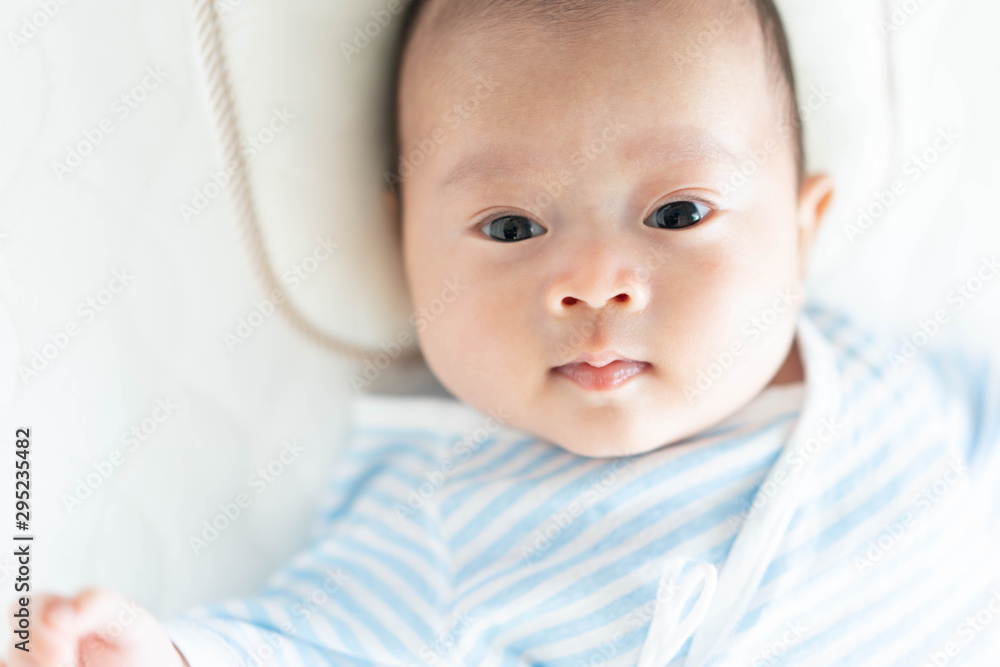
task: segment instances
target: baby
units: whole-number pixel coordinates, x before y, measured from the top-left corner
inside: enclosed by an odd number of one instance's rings
[[[93,589],[71,599],[37,595],[31,654],[12,650],[11,666],[84,664],[128,667],[256,665],[501,665],[687,667],[714,665],[996,665],[1000,655],[1000,568],[996,564],[1000,430],[1000,379],[988,361],[927,348],[905,363],[891,355],[891,346],[844,318],[804,303],[803,282],[811,247],[833,191],[829,177],[806,174],[792,68],[781,22],[770,0],[416,0],[409,9],[397,77],[396,168],[387,176],[401,221],[406,270],[414,304],[451,300],[418,335],[429,368],[454,398],[364,396],[354,407],[355,436],[316,520],[312,544],[269,580],[257,597],[205,606],[160,624],[144,613],[116,638],[101,630],[123,609],[118,595]]]

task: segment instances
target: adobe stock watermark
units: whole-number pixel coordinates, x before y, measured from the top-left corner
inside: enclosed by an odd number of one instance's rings
[[[356,394],[360,394],[382,375],[384,371],[390,367],[393,362],[399,358],[408,347],[416,343],[418,339],[406,331],[400,331],[394,340],[380,344],[382,351],[373,358],[366,358],[361,373],[352,373],[349,380]],[[415,312],[410,317],[410,322],[420,334],[436,321],[468,288],[458,277],[444,281],[445,285],[440,294]]]
[[[95,321],[100,314],[104,313],[124,290],[135,281],[135,277],[125,268],[112,271],[112,276],[102,288],[79,304],[76,311],[80,319],[72,319],[54,333],[48,334],[46,342],[30,350],[28,364],[18,364],[17,369],[22,381],[26,384],[31,380],[36,378],[48,368],[69,345],[72,340],[81,334],[85,327]]]
[[[93,471],[82,477],[76,477],[73,493],[62,493],[61,500],[70,515],[92,496],[97,489],[107,482],[122,464],[127,454],[137,451],[140,446],[151,438],[175,413],[180,407],[170,396],[156,400],[154,407],[148,415],[121,435],[120,440],[123,449],[114,449],[106,458],[92,464]]]
[[[880,18],[877,23],[882,36],[886,36],[897,31],[906,25],[930,0],[895,0],[892,4],[887,18]]]
[[[243,4],[245,0],[214,0],[213,4],[216,11],[220,16],[230,13],[234,11]]]
[[[371,19],[362,26],[355,26],[351,41],[341,41],[339,47],[347,63],[352,63],[354,57],[359,55],[378,38],[397,15],[401,14],[409,0],[388,0],[384,8],[370,10]]]
[[[685,396],[690,404],[703,397],[733,366],[738,358],[742,357],[748,350],[748,345],[758,342],[767,332],[771,330],[784,318],[796,312],[796,307],[805,295],[796,293],[792,290],[780,290],[769,306],[745,323],[741,330],[742,338],[731,343],[727,349],[715,354],[711,363],[699,371],[693,384],[686,384],[683,389]]]
[[[396,502],[394,509],[398,524],[402,524],[416,513],[422,511],[431,500],[444,485],[457,471],[459,466],[471,458],[489,439],[492,434],[498,431],[506,424],[510,417],[503,408],[488,410],[488,416],[484,423],[452,445],[449,455],[443,461],[439,469],[424,471],[426,481],[408,494],[406,504]]]
[[[642,569],[644,578],[654,578],[657,583],[656,596],[639,607],[634,609],[626,614],[623,619],[626,625],[631,631],[644,626],[651,622],[659,608],[665,604],[675,600],[680,592],[680,584],[677,579],[679,571],[674,572],[672,576],[665,581],[661,581],[663,574],[663,563],[653,561],[646,564]]]
[[[894,373],[911,362],[922,348],[926,346],[939,334],[943,327],[952,321],[952,315],[947,308],[940,308],[930,317],[918,321],[918,329],[903,339],[901,345],[888,354],[887,362],[890,367],[890,372]],[[954,304],[954,312],[960,312],[979,295],[1000,272],[1000,262],[995,255],[991,257],[983,257],[981,263],[973,275],[956,285],[947,295],[948,304]]]
[[[99,658],[134,624],[137,619],[148,612],[140,607],[134,600],[120,600],[118,613],[114,615],[113,620],[107,621],[101,627],[81,638],[76,649],[77,657],[73,663],[65,663],[60,667],[75,667],[79,666],[87,667],[97,664],[93,661]],[[24,641],[14,646],[25,651],[31,651],[27,646],[29,637],[26,619],[21,619],[20,630],[14,628],[14,635]],[[14,614],[15,618],[21,614]],[[23,610],[26,614],[28,609]]]
[[[455,653],[455,648],[461,639],[468,631],[482,620],[475,611],[466,609],[459,611],[451,612],[443,621],[443,628],[435,633],[429,642],[424,642],[417,652],[418,657],[427,665],[452,665],[456,667],[465,667],[463,662]],[[419,667],[419,666],[411,662],[411,667]]]
[[[800,621],[785,621],[785,631],[767,647],[753,656],[750,662],[751,667],[771,667],[779,664],[778,660],[793,647],[800,643],[810,629]]]
[[[913,154],[902,166],[900,176],[893,180],[887,189],[879,190],[867,205],[858,209],[858,215],[855,222],[845,225],[844,230],[849,242],[853,243],[885,216],[898,200],[904,196],[912,185],[916,183],[946,154],[957,144],[961,137],[953,128],[940,128],[931,144],[921,152]]]
[[[717,188],[723,196],[730,196],[748,184],[754,176],[765,167],[772,157],[780,152],[784,138],[799,127],[799,121],[786,114],[774,128],[777,134],[770,136],[757,148],[752,151],[747,159],[743,160],[727,179],[718,184]],[[813,86],[805,100],[799,107],[799,117],[802,124],[807,123],[814,113],[823,108],[835,94],[824,84],[819,86]]]
[[[993,589],[989,598],[977,611],[958,624],[953,634],[958,636],[958,641],[954,640],[948,641],[940,650],[929,653],[926,660],[920,664],[920,667],[946,667],[980,634],[993,624],[1000,615],[1000,589]]]
[[[279,305],[284,302],[288,295],[296,291],[319,270],[322,264],[329,260],[340,246],[328,237],[317,237],[315,246],[309,255],[294,264],[281,274],[280,279],[286,290],[276,288],[266,297],[255,302],[254,306],[246,316],[239,319],[232,333],[228,331],[223,334],[223,341],[230,353],[234,353],[238,347],[247,342],[277,311]]]
[[[298,602],[291,608],[294,616],[307,620],[314,614],[318,612],[328,603],[332,596],[345,588],[352,578],[338,567],[334,571],[328,568],[324,570],[325,577],[323,583],[314,589],[307,595],[300,596]],[[289,634],[282,628],[282,634]]]
[[[947,301],[953,305],[956,312],[963,310],[966,306],[979,296],[992,280],[1000,274],[1000,261],[995,254],[990,257],[982,257],[981,262],[975,273],[963,281],[955,285],[954,289],[947,295]]]
[[[609,640],[603,642],[590,652],[587,658],[578,660],[575,664],[575,667],[602,667],[617,656],[622,649],[621,645],[625,639],[626,635],[619,630],[614,632]]]
[[[800,468],[817,456],[831,443],[844,428],[844,424],[837,421],[837,417],[823,419],[813,435],[796,446],[789,455],[788,462],[794,471]],[[727,517],[726,522],[733,535],[737,534],[743,525],[774,498],[789,479],[783,470],[775,470],[773,477],[769,478],[760,486],[751,504],[742,500],[743,510]]]
[[[168,74],[159,67],[147,66],[146,73],[139,83],[115,99],[110,108],[112,115],[104,118],[97,123],[95,127],[85,129],[82,133],[82,138],[74,143],[67,145],[63,162],[52,161],[52,169],[59,182],[63,182],[65,176],[71,174],[84,163],[85,158],[93,154],[109,135],[114,132],[118,124],[124,121],[149,97],[150,93],[159,87]]]
[[[249,651],[249,657],[244,661],[245,667],[262,667],[274,664],[273,660],[289,640],[296,638],[299,634],[299,623],[303,621],[309,630],[313,629],[309,619],[340,591],[354,580],[338,567],[334,569],[327,567],[322,570],[324,577],[323,582],[306,595],[300,596],[299,601],[292,606],[291,616],[297,619],[295,623],[287,619],[282,619],[277,629],[260,630],[264,640]]]
[[[178,204],[178,212],[184,222],[190,224],[192,220],[206,210],[230,185],[233,177],[240,168],[240,161],[232,160],[222,169],[213,172],[203,185],[194,189],[190,202]],[[267,149],[270,144],[289,126],[297,116],[284,107],[280,110],[275,108],[268,122],[256,132],[246,137],[241,144],[241,151],[244,166],[248,165]]]
[[[620,140],[624,133],[629,127],[616,118],[607,120],[597,135],[571,155],[569,161],[573,169],[561,169],[555,172],[550,171],[541,180],[542,192],[538,194],[533,203],[537,209],[541,210],[547,208],[563,194],[564,188],[574,184],[577,177],[585,171],[613,145]]]
[[[138,606],[135,601],[123,600],[114,620],[108,622],[100,629],[80,640],[80,650],[81,656],[79,664],[84,665],[96,664],[92,660],[99,657],[113,645],[140,616],[147,612]]]
[[[616,630],[609,640],[602,643],[586,656],[575,663],[577,667],[601,667],[619,655],[621,644],[627,636],[632,636],[635,631],[650,625],[659,609],[668,604],[685,605],[691,600],[679,598],[682,594],[689,595],[701,584],[703,592],[706,581],[705,568],[715,570],[711,565],[703,564],[690,571],[683,581],[679,580],[682,565],[678,563],[652,561],[644,565],[640,576],[644,579],[654,578],[657,588],[655,597],[628,612],[623,618],[628,634]],[[650,628],[649,632],[666,631],[666,628]],[[673,569],[668,578],[666,568]]]
[[[591,338],[593,334],[597,329],[596,324],[590,321],[585,321],[574,328],[566,341],[561,341],[556,345],[556,350],[559,360],[566,360],[566,363],[570,363],[577,353]]]
[[[194,554],[199,555],[213,543],[253,505],[254,497],[248,492],[240,492],[232,500],[218,504],[219,512],[213,516],[203,520],[200,533],[188,535],[188,543]],[[267,465],[259,468],[247,478],[247,486],[259,496],[270,488],[307,449],[303,446],[299,445],[296,440],[282,442],[283,448]]]
[[[691,31],[687,33],[691,36],[682,47],[673,49],[673,57],[676,64],[690,64],[701,60],[707,47],[724,37],[727,29],[739,16],[737,6],[741,5],[740,10],[745,11],[749,9],[753,9],[752,0],[738,0],[728,4],[713,18],[704,22],[697,32]]]
[[[563,509],[551,515],[545,525],[532,532],[529,543],[520,545],[520,552],[523,559],[528,562],[537,561],[552,545],[557,538],[585,511],[607,495],[613,486],[617,484],[625,471],[636,463],[634,458],[624,458],[618,457],[610,465],[604,464],[605,469],[598,478],[593,480]]]
[[[926,486],[913,499],[909,507],[894,521],[883,526],[883,530],[865,546],[862,554],[855,555],[853,562],[861,577],[874,568],[893,548],[912,527],[935,506],[966,476],[968,469],[959,459],[948,462],[948,468],[937,480]]]
[[[469,98],[460,103],[454,104],[442,117],[445,126],[438,125],[425,137],[414,144],[407,154],[398,156],[398,172],[385,171],[384,178],[388,187],[393,192],[410,177],[448,141],[452,132],[473,116],[485,99],[494,93],[498,85],[496,79],[481,76],[475,80],[478,84]]]
[[[8,40],[14,54],[24,47],[58,16],[63,8],[71,0],[37,0],[38,11],[23,17],[18,32],[8,32]]]

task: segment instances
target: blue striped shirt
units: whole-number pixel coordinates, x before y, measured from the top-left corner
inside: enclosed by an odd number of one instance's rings
[[[810,304],[799,316],[797,333],[805,369],[806,383],[770,387],[743,408],[704,432],[650,453],[614,459],[583,458],[503,424],[503,415],[485,414],[454,400],[430,397],[363,397],[353,406],[354,435],[315,519],[309,546],[270,578],[256,597],[223,601],[180,614],[164,626],[192,667],[232,665],[464,665],[574,667],[704,667],[710,665],[1000,665],[1000,374],[990,357],[928,346],[901,357],[897,341],[873,334],[844,316]]]

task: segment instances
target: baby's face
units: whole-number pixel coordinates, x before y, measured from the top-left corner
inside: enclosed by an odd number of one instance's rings
[[[727,14],[704,6],[694,16],[633,15],[574,34],[563,26],[511,23],[487,30],[453,32],[434,54],[418,39],[403,70],[400,125],[403,155],[413,168],[403,172],[404,253],[411,294],[417,308],[432,306],[419,339],[428,365],[446,388],[470,406],[510,416],[507,425],[532,433],[582,456],[605,457],[643,453],[694,434],[729,416],[777,378],[794,379],[798,361],[793,342],[806,256],[830,186],[824,177],[807,178],[800,201],[789,126],[783,125],[757,26],[731,10],[725,36],[711,37],[711,21]]]

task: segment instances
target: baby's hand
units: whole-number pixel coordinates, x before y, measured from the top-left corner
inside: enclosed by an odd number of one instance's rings
[[[0,661],[3,667],[189,667],[156,619],[148,611],[109,591],[90,588],[72,598],[49,595],[34,595],[31,600],[32,622],[30,628],[29,653],[11,646],[21,640],[14,634],[6,662]]]

